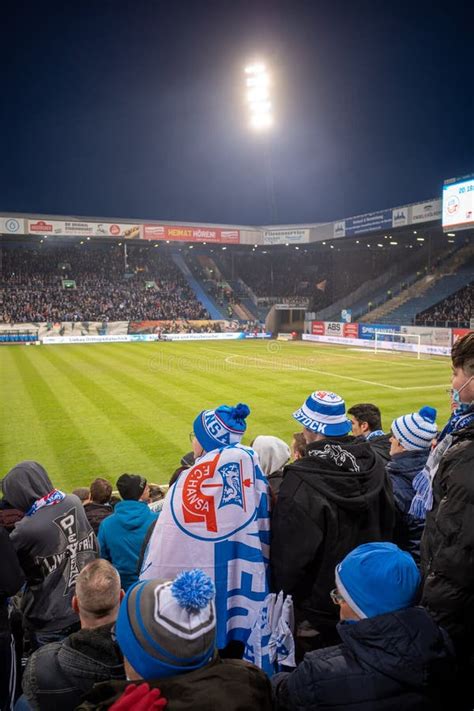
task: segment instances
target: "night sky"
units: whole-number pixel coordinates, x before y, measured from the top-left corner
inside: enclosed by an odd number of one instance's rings
[[[444,179],[474,172],[473,12],[469,2],[423,2],[291,0],[287,2],[241,1],[75,0],[64,2],[8,0],[1,13],[2,54],[0,210],[6,211],[247,224],[321,222],[438,196]],[[272,73],[276,125],[270,134],[256,134],[249,129],[244,104],[244,66],[256,57],[265,60]],[[276,212],[271,210],[268,185],[273,177]]]

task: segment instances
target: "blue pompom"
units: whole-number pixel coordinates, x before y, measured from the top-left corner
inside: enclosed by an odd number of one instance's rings
[[[193,569],[179,574],[174,581],[171,587],[172,594],[182,608],[187,610],[188,612],[197,611],[207,606],[211,600],[215,598],[215,589],[214,584],[209,576],[199,569]]]
[[[437,410],[434,408],[429,406],[425,406],[419,410],[419,415],[424,419],[428,421],[428,422],[435,423],[437,414]]]
[[[232,412],[232,416],[237,420],[245,420],[250,413],[250,408],[246,404],[240,403],[233,408]]]

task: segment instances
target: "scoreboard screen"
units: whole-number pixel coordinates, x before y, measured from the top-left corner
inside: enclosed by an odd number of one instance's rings
[[[446,231],[454,229],[466,229],[474,226],[474,177],[463,179],[459,181],[446,183],[443,187],[443,229]]]

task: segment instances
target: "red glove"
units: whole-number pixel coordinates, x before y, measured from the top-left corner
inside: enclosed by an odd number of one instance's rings
[[[110,711],[148,711],[158,709],[164,709],[167,705],[167,699],[161,696],[161,691],[156,688],[152,690],[146,682],[139,685],[131,684],[127,686],[121,697],[110,707]]]

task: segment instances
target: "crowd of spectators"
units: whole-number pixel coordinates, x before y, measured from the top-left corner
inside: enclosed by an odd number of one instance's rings
[[[58,490],[41,464],[25,460],[3,475],[0,508],[0,707],[17,711],[86,710],[208,709],[286,711],[321,708],[443,711],[454,703],[459,711],[473,710],[474,548],[472,533],[472,466],[474,459],[474,332],[452,345],[452,414],[447,423],[437,423],[437,410],[428,405],[392,420],[389,434],[383,431],[380,408],[371,403],[358,403],[347,409],[341,396],[321,389],[311,393],[292,416],[302,428],[289,444],[272,435],[258,435],[249,448],[241,444],[250,410],[247,405],[223,406],[198,412],[192,424],[192,448],[172,475],[167,493],[138,474],[123,473],[115,483],[120,497],[114,501],[111,482],[101,478],[70,495]],[[24,664],[21,685],[16,686],[16,643]]]
[[[418,325],[448,327],[453,326],[469,328],[470,324],[470,320],[474,317],[474,283],[471,283],[433,306],[417,315],[416,322]]]
[[[50,245],[33,248],[11,248],[3,250],[1,291],[0,296],[0,320],[6,323],[108,321],[175,319],[179,318],[200,319],[209,317],[207,311],[197,299],[168,253],[150,246],[129,245],[126,257],[123,248],[116,245],[86,243],[67,247]],[[64,281],[75,282],[68,285]]]

